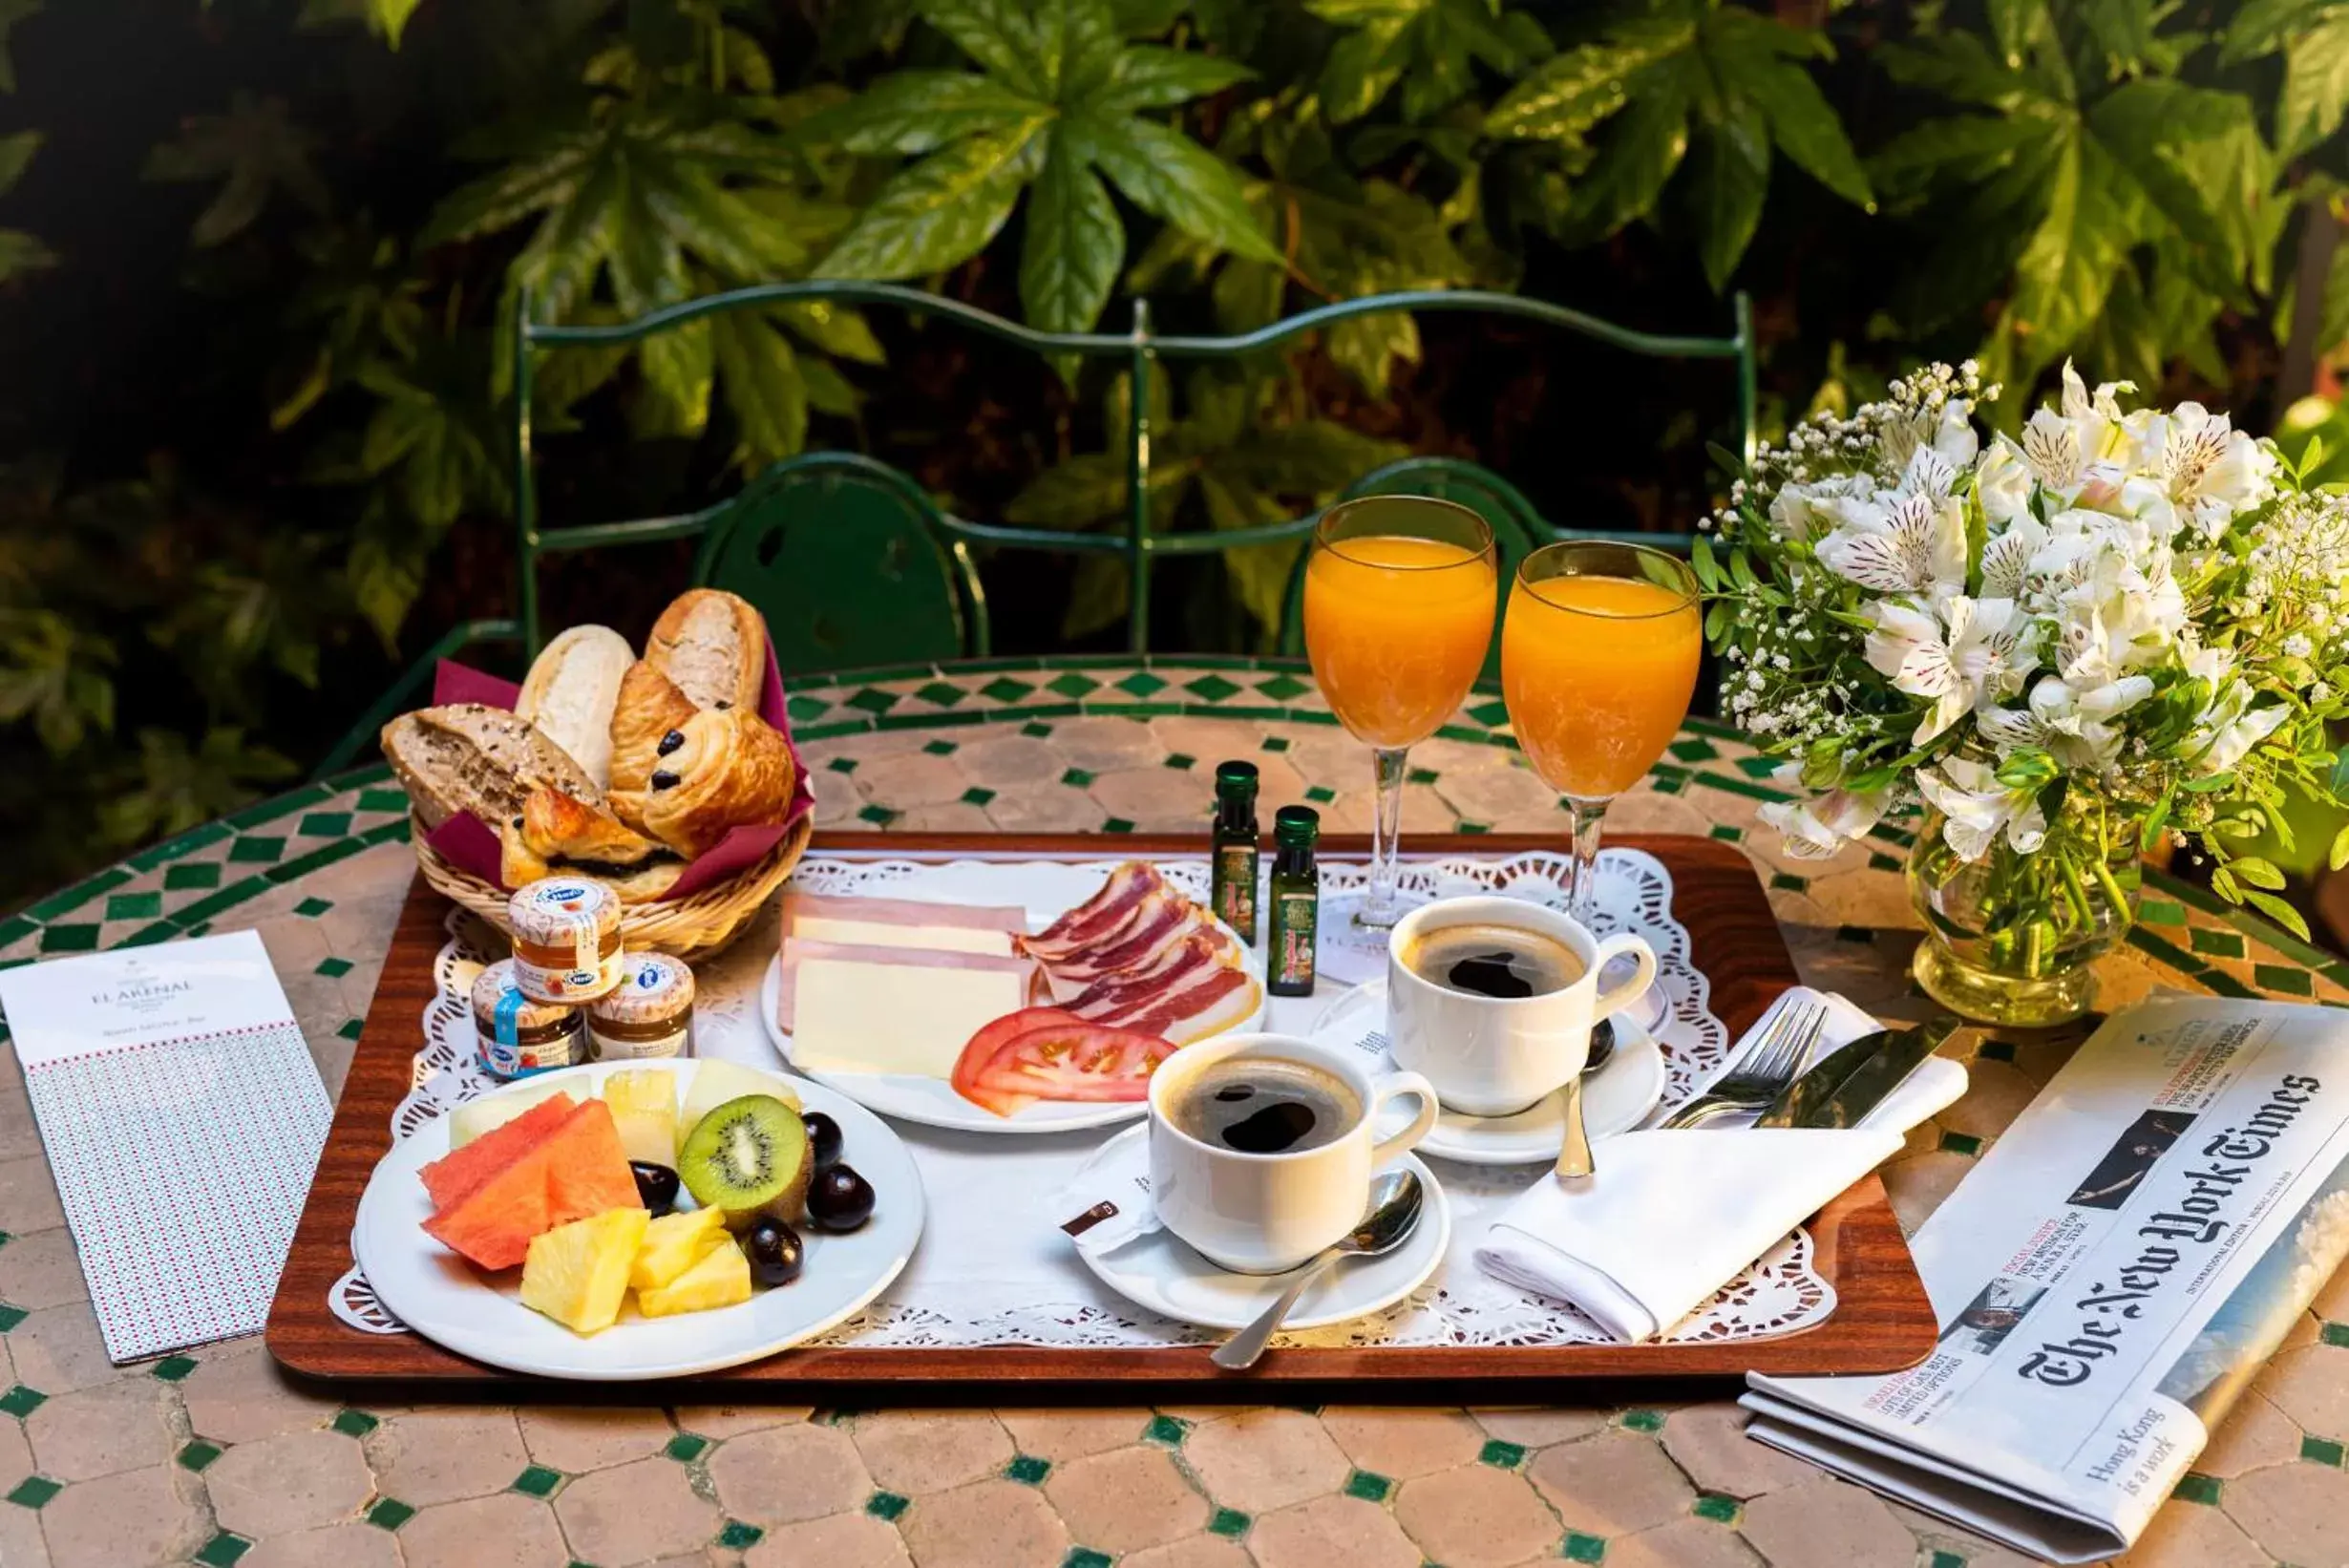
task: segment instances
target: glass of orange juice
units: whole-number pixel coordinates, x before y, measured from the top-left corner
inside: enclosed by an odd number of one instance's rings
[[[1658,760],[1685,717],[1697,679],[1703,638],[1697,581],[1687,563],[1661,551],[1623,542],[1570,541],[1548,545],[1527,556],[1515,574],[1502,636],[1503,694],[1517,741],[1537,773],[1565,797],[1574,846],[1568,907],[1580,918],[1590,911],[1593,872],[1604,814],[1615,796],[1636,784]]]
[[[1315,528],[1305,573],[1303,608],[1306,647],[1319,689],[1345,730],[1373,749],[1377,795],[1369,884],[1358,899],[1333,898],[1323,924],[1324,940],[1385,953],[1386,932],[1402,914],[1396,884],[1396,855],[1407,749],[1431,734],[1460,708],[1483,665],[1491,643],[1498,595],[1497,553],[1492,530],[1474,511],[1452,502],[1416,496],[1369,496],[1340,503],[1324,512]]]

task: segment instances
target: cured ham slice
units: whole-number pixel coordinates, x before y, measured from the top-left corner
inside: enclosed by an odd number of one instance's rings
[[[1044,931],[1021,941],[1021,950],[1048,964],[1072,956],[1106,936],[1128,920],[1144,898],[1167,885],[1155,868],[1143,861],[1127,861],[1115,868],[1102,888],[1093,897],[1063,915]]]
[[[1089,1022],[1164,1037],[1178,1047],[1231,1028],[1252,1015],[1260,1000],[1255,981],[1238,964],[1217,964],[1196,971],[1173,988],[1118,1000],[1106,1000],[1090,1008],[1071,1006],[1069,1010]]]
[[[1171,887],[1163,886],[1143,899],[1126,921],[1074,956],[1047,964],[1047,975],[1055,998],[1067,998],[1106,977],[1137,972],[1153,967],[1160,953],[1194,930],[1209,927],[1206,914]]]
[[[953,950],[1010,957],[1017,953],[1016,941],[1027,928],[1024,908],[971,906],[921,901],[809,894],[794,888],[786,891],[782,902],[781,927],[784,943],[804,940],[852,944]]]
[[[1097,1006],[1141,995],[1159,993],[1186,979],[1192,970],[1225,961],[1227,943],[1221,933],[1201,922],[1160,947],[1148,961],[1130,969],[1099,977],[1091,983],[1060,997],[1060,1004],[1069,1007]],[[1057,992],[1064,983],[1056,973],[1048,980]]]

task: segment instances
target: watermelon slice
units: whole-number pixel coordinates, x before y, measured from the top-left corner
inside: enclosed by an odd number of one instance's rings
[[[559,1092],[512,1120],[484,1134],[443,1158],[424,1166],[419,1173],[436,1211],[446,1210],[537,1144],[569,1115],[576,1106],[567,1094]]]
[[[608,1105],[591,1099],[576,1108],[526,1151],[424,1222],[425,1232],[484,1269],[506,1269],[524,1262],[532,1239],[555,1227],[615,1209],[640,1207],[641,1201]]]

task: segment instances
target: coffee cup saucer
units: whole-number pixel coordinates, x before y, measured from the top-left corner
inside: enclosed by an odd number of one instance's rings
[[[1564,1093],[1559,1090],[1521,1112],[1484,1118],[1445,1108],[1434,1130],[1419,1144],[1417,1153],[1467,1164],[1503,1166],[1555,1161],[1564,1144]],[[1612,1018],[1617,1043],[1612,1057],[1582,1082],[1585,1133],[1594,1140],[1632,1129],[1655,1107],[1667,1086],[1668,1076],[1661,1050],[1634,1007]],[[1374,1053],[1389,1070],[1393,1066],[1385,1032],[1386,999],[1385,980],[1378,978],[1332,1001],[1307,1031],[1312,1037]]]
[[[1110,1248],[1075,1248],[1081,1261],[1104,1285],[1135,1304],[1162,1316],[1206,1327],[1236,1330],[1251,1323],[1284,1286],[1286,1277],[1243,1274],[1221,1269],[1161,1226]],[[1323,1327],[1351,1321],[1392,1305],[1422,1286],[1443,1262],[1450,1241],[1451,1216],[1438,1178],[1414,1155],[1407,1154],[1392,1165],[1412,1170],[1425,1189],[1425,1209],[1410,1237],[1397,1250],[1380,1257],[1342,1260],[1304,1294],[1285,1323],[1289,1331]],[[1126,1129],[1095,1151],[1074,1180],[1081,1187],[1088,1173],[1108,1162],[1136,1158],[1132,1144],[1149,1136],[1148,1122]]]

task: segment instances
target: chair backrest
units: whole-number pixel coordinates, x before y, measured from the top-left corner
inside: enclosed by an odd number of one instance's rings
[[[969,547],[950,536],[939,509],[902,473],[857,454],[817,453],[773,464],[710,515],[694,571],[695,583],[734,591],[759,608],[768,621],[779,665],[786,674],[983,655],[990,649],[984,602]]]

